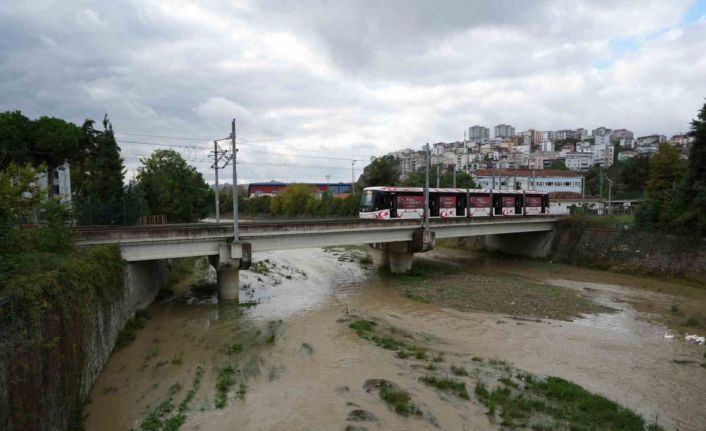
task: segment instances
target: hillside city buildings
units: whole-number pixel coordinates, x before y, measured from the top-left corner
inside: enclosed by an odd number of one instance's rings
[[[583,128],[546,131],[531,129],[518,132],[510,124],[500,124],[493,127],[493,138],[490,137],[490,129],[481,125],[469,126],[467,137],[462,141],[435,143],[431,145],[431,164],[441,166],[444,172],[454,171],[472,174],[480,187],[504,189],[531,190],[540,190],[558,193],[580,193],[583,173],[596,166],[607,168],[615,162],[639,156],[650,157],[658,151],[659,145],[666,142],[678,149],[685,159],[688,155],[693,138],[683,134],[674,135],[670,138],[657,134],[635,137],[632,131],[625,129],[612,129],[602,126],[589,131]],[[398,160],[402,178],[425,167],[425,150],[403,149],[388,154]],[[563,166],[569,170],[560,170]]]

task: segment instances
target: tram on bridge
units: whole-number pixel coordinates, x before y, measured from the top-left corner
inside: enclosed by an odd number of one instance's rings
[[[548,192],[450,188],[429,188],[429,218],[447,218],[511,216],[538,216],[551,214]],[[424,217],[424,189],[417,187],[393,187],[382,186],[365,188],[362,193],[358,217],[366,219],[419,219]]]

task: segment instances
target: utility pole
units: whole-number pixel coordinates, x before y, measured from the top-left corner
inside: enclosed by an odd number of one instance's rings
[[[218,169],[219,171],[218,164],[218,146],[217,141],[214,140],[214,153],[213,151],[214,159],[214,163],[213,167],[215,171],[215,211],[216,223],[220,223],[220,215],[219,192],[219,184]]]
[[[214,147],[213,154],[214,162],[212,166],[215,172],[215,209],[216,223],[220,222],[220,215],[219,178],[219,170],[226,168],[231,161],[231,159],[228,155],[229,151],[220,149],[218,145],[218,140],[214,140]],[[222,167],[219,165],[222,160],[226,160]]]
[[[603,195],[602,196],[603,189],[603,172],[602,167],[599,167],[599,175],[600,173],[599,180],[599,197],[602,201]]]
[[[238,194],[237,171],[236,167],[237,163],[236,134],[236,120],[235,117],[232,121],[232,130],[231,134],[232,142],[232,162],[233,184],[232,188],[233,206],[233,215],[234,235],[233,240],[235,243],[239,242],[238,208]]]
[[[609,215],[612,215],[612,190],[613,182],[607,175],[606,178],[609,184],[608,197],[608,211]]]
[[[427,142],[426,147],[425,179],[424,196],[424,222],[423,220],[425,230],[429,228],[429,172],[431,163],[430,158],[430,152],[429,145]]]
[[[581,195],[582,195],[581,199],[581,203],[582,213],[585,207],[585,177],[583,176],[581,176]]]
[[[439,188],[440,186],[440,163],[441,162],[437,161],[436,168],[436,188]]]
[[[453,188],[456,188],[456,165],[454,162],[453,169]]]
[[[356,160],[352,160],[351,165],[351,194],[355,193],[354,192],[354,181],[355,183],[354,176],[355,178],[354,171],[354,166],[356,162]]]

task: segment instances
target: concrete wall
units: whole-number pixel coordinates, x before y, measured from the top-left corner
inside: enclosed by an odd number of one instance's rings
[[[124,296],[113,302],[97,308],[91,319],[86,322],[87,335],[85,344],[86,360],[82,372],[82,394],[87,397],[94,382],[113,350],[118,334],[124,327],[128,320],[132,319],[137,311],[145,308],[152,303],[168,274],[167,260],[153,260],[127,263],[125,268],[124,289]]]
[[[554,236],[553,230],[548,232],[533,232],[510,234],[492,235],[464,238],[463,243],[469,248],[494,252],[499,252],[510,255],[534,258],[543,258],[551,255]]]
[[[155,297],[168,272],[166,260],[130,263],[125,265],[122,290],[112,300],[105,302],[98,298],[82,306],[88,307],[90,311],[84,314],[73,314],[68,317],[50,316],[51,322],[57,322],[58,327],[69,326],[71,331],[57,340],[50,349],[44,347],[19,353],[10,348],[17,340],[5,339],[0,346],[0,429],[4,431],[45,430],[65,430],[82,408],[81,401],[86,399],[96,378],[112,352],[118,335],[128,320],[134,317],[136,311],[149,305]],[[11,370],[20,366],[35,370],[31,376],[20,385],[11,383]],[[78,388],[77,398],[67,398],[64,392],[66,387]],[[70,360],[61,360],[66,352],[75,350],[79,352]],[[17,405],[28,406],[27,410],[18,414]],[[45,332],[41,335],[53,337],[56,332]],[[60,379],[65,379],[64,385],[59,383]],[[43,339],[38,341],[44,346]]]
[[[675,276],[706,282],[706,239],[695,237],[683,237],[654,232],[649,232],[632,229],[625,230],[599,223],[588,223],[572,220],[565,220],[558,224],[552,244],[552,251],[549,257],[555,261],[603,269],[649,274]]]
[[[557,223],[554,231],[550,232],[525,233],[464,238],[460,241],[465,247],[475,250],[496,251],[511,255],[540,258],[587,267],[632,273],[682,277],[706,283],[706,239],[674,236],[663,233],[641,231],[633,229],[626,230],[608,224],[582,221],[578,219],[566,219]]]

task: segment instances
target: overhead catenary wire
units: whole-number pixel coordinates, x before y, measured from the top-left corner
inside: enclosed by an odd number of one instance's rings
[[[311,155],[298,153],[290,153],[275,151],[263,150],[259,150],[258,153],[263,154],[268,154],[285,156],[327,160],[354,161],[364,161],[366,158],[339,157],[323,156]],[[126,140],[118,140],[117,143],[156,146],[160,146],[172,148],[176,148],[203,152],[205,154],[211,154],[212,150],[205,147],[196,146],[149,142]]]
[[[160,135],[141,134],[135,133],[119,132],[115,132],[115,135],[119,135],[141,137],[164,139],[186,140],[187,141],[201,142],[205,145],[210,145],[213,141],[213,139],[190,137],[183,137]],[[351,157],[359,159],[368,159],[372,157],[376,157],[376,155],[366,154],[368,155],[347,153],[332,151],[317,150],[293,148],[298,151],[305,151],[311,153],[325,154]],[[273,144],[247,142],[237,144],[240,146],[267,147],[281,149],[281,147]],[[148,143],[144,144],[164,145],[179,147],[179,144]],[[230,138],[223,138],[215,140],[225,140]],[[142,143],[144,142],[134,141],[131,143]],[[127,140],[122,140],[125,142],[131,142]]]

